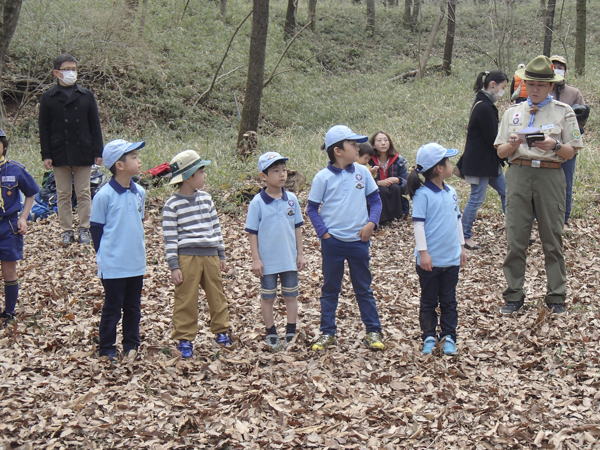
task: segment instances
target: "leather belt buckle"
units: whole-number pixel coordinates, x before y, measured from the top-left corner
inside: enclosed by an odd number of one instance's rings
[[[531,167],[536,168],[540,168],[540,165],[541,161],[539,160],[531,160]]]

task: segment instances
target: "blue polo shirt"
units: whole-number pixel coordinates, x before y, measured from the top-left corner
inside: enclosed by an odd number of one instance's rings
[[[458,227],[458,221],[461,216],[456,192],[451,186],[444,184],[444,189],[440,189],[431,180],[426,180],[424,185],[417,190],[413,198],[413,212],[412,221],[424,221],[427,250],[432,259],[433,266],[441,268],[460,265],[461,246],[459,242]],[[420,262],[419,253],[415,246],[415,255],[417,259],[417,266]]]
[[[144,216],[145,192],[142,187],[132,181],[129,188],[124,188],[112,177],[108,184],[104,185],[93,198],[90,221],[92,226],[101,226],[103,230],[99,248],[97,254],[98,276],[105,279],[125,278],[144,275],[146,271],[145,237],[142,220]]]
[[[357,234],[370,220],[367,209],[367,198],[371,199],[375,195],[379,199],[378,187],[372,175],[365,166],[354,163],[342,170],[330,163],[327,168],[323,169],[314,177],[308,199],[310,205],[317,208],[321,206],[320,217],[325,227],[326,231],[337,239],[342,241],[351,242],[360,240]],[[381,210],[380,206],[372,209],[372,219],[377,226]],[[320,238],[325,232],[310,217]],[[376,217],[373,216],[373,210],[377,211]]]
[[[20,192],[22,192],[27,197],[32,197],[36,195],[39,190],[39,188],[33,177],[29,173],[22,164],[11,160],[6,160],[0,167],[0,179],[1,193],[3,204],[0,208],[0,218],[8,217],[20,212],[22,210]]]
[[[295,195],[282,188],[282,197],[275,199],[269,196],[264,189],[260,191],[260,194],[255,196],[250,203],[246,220],[245,231],[258,235],[258,252],[263,265],[263,275],[275,274],[290,271],[297,271],[297,252],[295,232],[295,228],[300,227],[304,224],[299,204]]]

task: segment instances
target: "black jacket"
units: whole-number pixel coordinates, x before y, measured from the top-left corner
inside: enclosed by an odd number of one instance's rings
[[[464,175],[482,177],[496,177],[498,174],[498,168],[499,164],[504,164],[503,160],[498,157],[497,151],[494,147],[494,142],[498,133],[498,126],[499,122],[498,111],[491,98],[484,92],[480,90],[477,94],[469,121],[466,141],[465,150],[460,162],[459,168]]]
[[[96,100],[92,92],[75,84],[69,98],[58,84],[42,95],[40,103],[39,122],[39,130],[42,160],[51,158],[53,166],[92,166],[95,157],[102,157],[103,143],[101,127]]]

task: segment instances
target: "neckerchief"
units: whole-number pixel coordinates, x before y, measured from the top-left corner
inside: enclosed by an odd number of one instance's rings
[[[530,108],[530,118],[529,122],[528,127],[532,127],[533,125],[535,115],[538,110],[550,102],[553,98],[551,95],[548,95],[546,99],[540,103],[536,105],[533,104],[529,97],[527,99],[528,104]]]
[[[5,211],[4,199],[0,191],[0,208],[4,213]],[[4,155],[3,155],[1,156],[0,157],[0,173],[1,171],[1,167],[5,164],[7,160],[6,160]]]

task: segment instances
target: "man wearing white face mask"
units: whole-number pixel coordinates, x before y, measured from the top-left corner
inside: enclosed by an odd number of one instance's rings
[[[43,94],[40,101],[39,128],[42,160],[46,170],[54,169],[57,191],[57,205],[60,225],[62,229],[61,244],[66,246],[75,241],[71,200],[73,184],[75,189],[79,222],[78,239],[80,244],[90,244],[89,230],[91,207],[90,178],[91,166],[102,163],[103,140],[97,104],[93,93],[77,84],[77,61],[70,55],[61,55],[55,59],[53,73],[57,80],[57,84]]]
[[[558,55],[554,55],[550,58],[553,64],[555,73],[565,78],[563,82],[559,83],[555,83],[554,89],[550,93],[556,100],[567,104],[573,108],[577,116],[581,134],[583,134],[583,127],[585,124],[585,119],[582,124],[578,108],[573,105],[578,105],[585,107],[585,102],[581,93],[577,88],[571,86],[566,83],[567,62],[564,57]],[[572,201],[573,183],[577,154],[573,158],[562,164],[562,168],[565,174],[566,182],[567,182],[564,226],[565,230],[569,228],[569,221],[572,208]],[[586,110],[589,112],[589,108]]]

